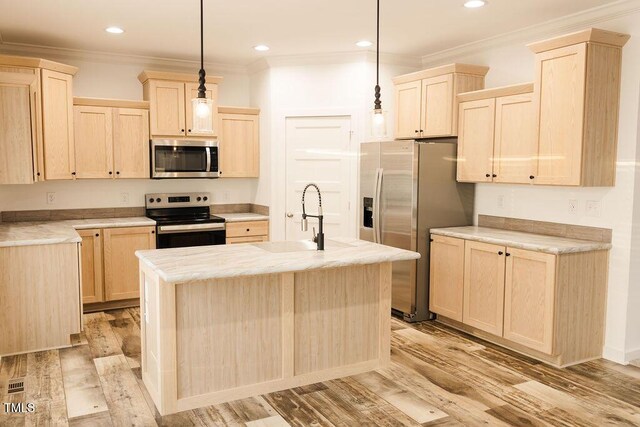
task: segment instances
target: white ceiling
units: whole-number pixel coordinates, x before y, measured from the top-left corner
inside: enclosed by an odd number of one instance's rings
[[[0,0],[0,35],[4,43],[20,43],[86,50],[191,60],[199,57],[199,0]],[[205,0],[205,56],[207,62],[246,65],[263,56],[355,51],[355,41],[375,38],[375,0],[323,0],[315,1],[293,0]],[[511,31],[616,1],[614,0],[488,0],[488,5],[479,9],[467,9],[462,6],[464,0],[381,0],[381,52],[420,56]],[[126,32],[121,35],[108,34],[103,29],[111,25],[121,26]],[[266,53],[255,52],[252,48],[256,44],[268,44],[272,50]]]

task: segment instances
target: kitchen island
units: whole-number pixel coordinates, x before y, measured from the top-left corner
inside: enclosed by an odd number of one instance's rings
[[[418,253],[353,239],[326,240],[326,251],[316,251],[313,242],[273,242],[139,251],[142,318],[142,376],[146,387],[162,415],[351,375],[384,367],[390,361],[391,262],[419,259]]]

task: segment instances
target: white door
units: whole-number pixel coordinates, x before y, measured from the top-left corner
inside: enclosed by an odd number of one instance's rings
[[[351,184],[350,179],[351,155],[350,150],[351,116],[324,116],[320,117],[286,117],[286,134],[285,138],[286,150],[286,240],[295,240],[310,239],[313,235],[313,227],[318,231],[318,219],[308,217],[308,232],[301,232],[302,193],[305,186],[310,183],[314,183],[321,189],[325,238],[349,236],[350,213],[349,206]],[[305,198],[306,214],[316,215],[318,211],[318,196],[314,188],[308,188]]]

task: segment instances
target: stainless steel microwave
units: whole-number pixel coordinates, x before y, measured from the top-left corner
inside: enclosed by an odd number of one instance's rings
[[[187,140],[153,139],[151,143],[151,178],[158,179],[181,178],[218,178],[220,174],[219,167],[219,143],[215,140],[205,140],[199,141]]]

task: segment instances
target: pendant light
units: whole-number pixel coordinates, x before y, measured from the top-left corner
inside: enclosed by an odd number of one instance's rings
[[[201,51],[201,66],[199,72],[199,84],[197,97],[192,99],[192,108],[193,114],[192,133],[213,133],[213,99],[206,99],[206,93],[205,80],[206,74],[204,68],[203,31],[203,0],[200,0],[200,9]]]
[[[372,133],[373,137],[381,139],[386,137],[386,112],[382,110],[382,107],[380,97],[379,74],[379,62],[380,18],[380,0],[377,0],[377,12],[376,45],[376,77],[375,96],[374,109],[372,113]]]

